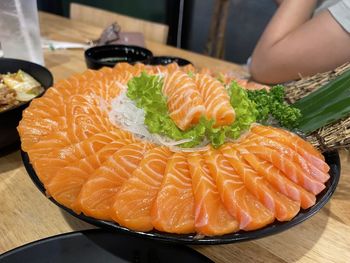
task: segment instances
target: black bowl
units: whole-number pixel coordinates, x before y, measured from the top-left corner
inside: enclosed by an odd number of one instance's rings
[[[85,51],[85,60],[88,68],[93,69],[97,69],[101,68],[105,66],[110,67],[114,67],[116,63],[123,62],[127,62],[131,64],[134,64],[138,62],[147,63],[153,55],[151,51],[142,47],[137,46],[117,45],[106,45],[102,46],[98,46],[90,48]]]
[[[167,65],[172,63],[175,62],[180,66],[185,66],[189,64],[193,64],[191,62],[185,59],[179,57],[167,56],[153,56],[149,61],[149,63],[147,64],[154,65]]]
[[[53,77],[50,71],[44,67],[40,65],[30,62],[22,60],[6,58],[0,58],[0,73],[14,73],[21,69],[22,70],[30,75],[38,81],[43,86],[45,90],[53,85]],[[30,101],[19,105],[2,112],[0,112],[0,149],[4,149],[6,147],[18,142],[19,136],[16,128],[18,124],[22,117],[22,112],[30,103]]]

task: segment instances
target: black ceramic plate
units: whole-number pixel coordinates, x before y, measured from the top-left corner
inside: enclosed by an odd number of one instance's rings
[[[116,223],[95,219],[82,214],[78,215],[71,210],[59,204],[52,197],[50,200],[74,216],[89,223],[109,230],[113,230],[121,232],[126,232],[133,235],[146,237],[163,241],[184,243],[191,244],[220,244],[231,243],[250,240],[260,238],[278,233],[288,229],[304,221],[315,214],[317,212],[326,204],[336,189],[340,175],[340,160],[337,152],[331,152],[325,154],[326,161],[330,167],[330,180],[326,183],[326,187],[317,197],[316,204],[307,210],[301,210],[298,215],[288,222],[279,222],[277,221],[259,230],[244,232],[246,231],[240,231],[236,233],[228,234],[221,236],[197,238],[193,235],[186,235],[170,234],[156,231],[148,232],[137,232],[118,225]],[[35,184],[40,190],[41,192],[45,193],[45,187],[42,185],[29,161],[28,155],[24,152],[22,152],[22,157],[26,170]]]
[[[17,263],[21,262],[40,263],[48,262],[53,263],[74,263],[78,262],[101,263],[116,263],[135,262],[139,263],[146,262],[173,263],[182,262],[205,263],[213,262],[198,252],[182,245],[165,243],[119,233],[113,233],[96,229],[59,235],[33,242],[10,251],[0,256],[0,262],[5,263]]]

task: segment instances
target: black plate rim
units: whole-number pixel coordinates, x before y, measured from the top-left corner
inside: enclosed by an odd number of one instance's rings
[[[29,249],[36,246],[41,244],[58,240],[83,235],[89,236],[92,235],[99,235],[118,234],[117,232],[113,232],[105,230],[106,229],[97,228],[95,229],[90,229],[67,232],[47,237],[29,242],[22,245],[14,248],[1,254],[0,255],[0,260],[4,259],[23,250]],[[203,259],[203,261],[206,260],[206,262],[212,262],[211,260],[201,253],[197,251],[196,250],[184,245],[178,244],[182,250],[186,251],[199,259]],[[138,238],[145,239],[142,237],[138,236]],[[163,242],[165,244],[169,244],[164,242]]]
[[[317,213],[329,200],[335,191],[339,181],[341,168],[339,155],[337,151],[333,151],[324,154],[327,162],[330,167],[331,176],[326,185],[326,187],[317,197],[315,205],[305,210],[301,210],[291,221],[283,222],[279,222],[275,221],[271,224],[263,228],[252,231],[240,231],[235,233],[227,234],[222,236],[206,237],[198,239],[193,235],[188,235],[170,234],[158,231],[144,232],[134,231],[115,223],[97,219],[80,214],[79,215],[75,213],[70,209],[60,204],[50,196],[48,199],[73,216],[81,220],[96,226],[112,231],[118,231],[130,234],[136,236],[140,236],[164,242],[169,242],[193,245],[209,245],[226,244],[253,240],[280,233],[293,227],[305,221]],[[37,176],[31,164],[30,163],[28,154],[21,149],[21,155],[25,168],[31,179],[38,189],[45,195],[45,188]]]

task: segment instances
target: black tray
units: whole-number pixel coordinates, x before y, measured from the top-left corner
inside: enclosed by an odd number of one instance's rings
[[[171,242],[176,242],[190,244],[221,244],[232,243],[260,238],[279,233],[292,227],[304,221],[312,216],[324,206],[333,194],[337,186],[339,179],[341,166],[338,152],[330,152],[325,154],[326,163],[330,166],[330,179],[326,182],[326,187],[317,197],[315,205],[308,209],[304,210],[302,209],[291,221],[283,222],[276,221],[269,225],[258,230],[250,231],[241,231],[234,233],[221,236],[198,238],[194,235],[187,235],[171,234],[157,231],[145,232],[137,232],[121,226],[112,222],[100,220],[80,214],[79,215],[55,201],[53,198],[49,198],[50,200],[63,209],[74,216],[86,222],[109,230],[113,230],[121,232],[126,232],[132,235],[147,237],[157,240]],[[41,192],[45,194],[45,188],[37,176],[31,164],[30,164],[28,155],[22,151],[21,154],[24,165],[31,179]]]
[[[132,236],[120,233],[113,233],[102,230],[96,229],[78,232],[74,232],[51,237],[30,243],[0,255],[0,262],[5,263],[17,263],[21,262],[40,263],[72,263],[79,262],[100,263],[139,262],[137,263],[148,262],[160,262],[173,263],[182,262],[205,263],[213,262],[198,252],[185,246],[177,244],[171,244]]]

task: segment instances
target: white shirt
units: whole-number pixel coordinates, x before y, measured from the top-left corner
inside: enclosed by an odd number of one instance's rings
[[[343,29],[349,33],[350,33],[350,0],[325,0],[327,1],[323,1],[321,5],[315,10],[315,14],[325,9],[329,9],[328,10],[337,22],[341,25]]]

